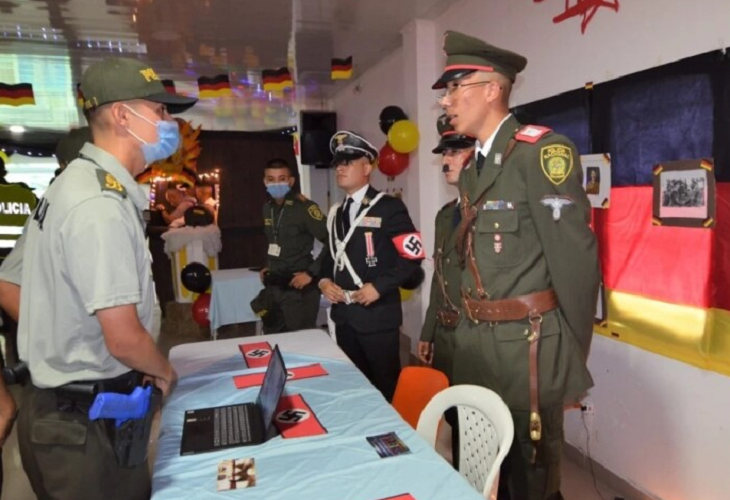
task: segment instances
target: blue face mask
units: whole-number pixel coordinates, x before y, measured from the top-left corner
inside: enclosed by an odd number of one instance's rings
[[[147,142],[143,140],[136,134],[129,129],[126,130],[138,140],[142,143],[142,151],[147,165],[171,156],[178,150],[180,143],[180,135],[178,125],[176,121],[171,121],[161,120],[155,123],[141,115],[131,108],[125,105],[126,108],[136,116],[156,127],[158,138],[157,142]]]
[[[266,184],[267,191],[273,198],[278,199],[284,198],[288,194],[291,189],[288,183],[272,183],[270,184]]]

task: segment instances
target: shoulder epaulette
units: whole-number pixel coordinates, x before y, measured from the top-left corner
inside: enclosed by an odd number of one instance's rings
[[[111,174],[101,169],[97,169],[97,178],[99,182],[102,192],[110,192],[123,198],[127,198],[127,192],[123,185]]]
[[[542,137],[551,132],[553,132],[551,128],[542,126],[534,125],[526,125],[519,130],[515,136],[516,140],[533,144],[539,141]]]

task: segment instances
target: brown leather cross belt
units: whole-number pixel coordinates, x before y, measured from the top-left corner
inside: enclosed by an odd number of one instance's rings
[[[473,321],[515,321],[529,318],[534,315],[540,315],[558,307],[557,297],[553,289],[501,300],[480,300],[463,297],[464,308],[468,317]]]
[[[475,322],[482,321],[498,322],[503,321],[514,321],[526,319],[530,319],[530,332],[527,338],[529,344],[529,368],[530,416],[529,433],[534,445],[533,448],[532,463],[536,462],[537,443],[540,441],[542,432],[541,419],[539,412],[538,352],[541,333],[542,314],[558,307],[557,297],[553,289],[548,289],[537,293],[499,300],[475,300],[463,294],[463,304],[468,318]]]

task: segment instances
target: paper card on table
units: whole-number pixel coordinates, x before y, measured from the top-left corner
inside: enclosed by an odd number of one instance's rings
[[[272,353],[271,345],[267,342],[257,342],[259,343],[241,344],[240,343],[239,348],[244,357],[248,368],[254,368],[265,367],[267,366]]]
[[[376,436],[366,437],[367,441],[374,447],[381,458],[390,457],[410,453],[410,450],[406,444],[393,432],[390,433]]]
[[[245,458],[243,459],[235,459],[223,460],[218,464],[217,483],[217,490],[221,491],[242,489],[255,486],[256,482],[256,475],[255,462],[254,458]]]
[[[309,437],[312,436],[323,435],[327,433],[326,429],[322,426],[315,414],[300,394],[282,396],[278,404],[274,421],[283,438]]]
[[[288,369],[287,374],[287,380],[290,381],[329,375],[320,363],[315,364]],[[255,373],[235,376],[233,377],[234,383],[237,389],[242,389],[262,385],[265,374],[263,371],[259,373]]]

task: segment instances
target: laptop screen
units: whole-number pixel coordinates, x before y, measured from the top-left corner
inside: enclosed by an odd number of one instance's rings
[[[287,371],[281,354],[277,344],[270,358],[263,382],[257,399],[257,403],[261,410],[266,434],[270,431],[276,409],[287,379]]]

